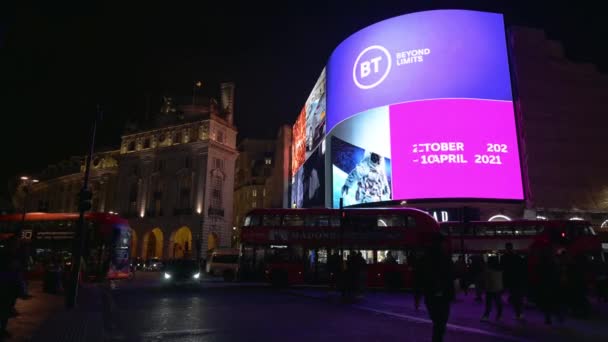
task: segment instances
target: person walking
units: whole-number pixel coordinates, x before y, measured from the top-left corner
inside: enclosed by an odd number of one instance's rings
[[[416,298],[415,304],[418,305],[420,296],[423,296],[426,307],[433,324],[432,341],[437,342],[443,341],[449,316],[451,302],[454,298],[454,286],[453,267],[451,258],[443,250],[443,237],[439,235],[433,238],[430,245],[426,250],[415,270],[416,286],[415,292]]]
[[[345,272],[343,272],[343,278],[342,282],[343,282],[342,288],[343,288],[342,296],[344,300],[348,301],[352,300],[355,289],[356,277],[356,273],[355,269],[356,267],[356,263],[354,253],[349,253],[346,262]]]
[[[480,302],[482,301],[483,287],[483,281],[485,266],[485,264],[482,256],[478,255],[473,255],[471,258],[470,278],[475,286],[475,301]]]
[[[486,297],[485,306],[485,311],[480,321],[488,321],[492,308],[493,301],[497,307],[496,318],[497,321],[501,319],[502,313],[502,300],[501,296],[503,288],[503,275],[497,256],[488,257],[488,263],[484,278],[485,280]]]
[[[0,340],[11,337],[7,330],[8,319],[13,316],[14,306],[15,303],[20,291],[20,283],[18,271],[15,267],[15,256],[6,246],[2,249],[0,249]]]
[[[339,279],[341,271],[341,258],[339,254],[332,251],[328,259],[328,266],[330,285],[330,289],[336,289],[337,279]]]
[[[356,252],[356,260],[355,258],[356,266],[355,271],[356,275],[355,280],[356,281],[355,294],[356,297],[361,297],[363,292],[366,288],[367,272],[367,263],[363,256],[362,256],[361,252]]]
[[[458,259],[454,265],[454,271],[455,277],[458,283],[460,290],[464,292],[466,297],[468,294],[467,273],[467,265],[465,261],[464,255],[459,255]]]
[[[545,247],[540,253],[538,265],[538,283],[537,296],[539,305],[545,316],[545,324],[552,325],[552,316],[557,316],[561,322],[563,319],[561,313],[561,307],[560,303],[564,300],[560,296],[561,289],[560,282],[560,270],[550,248],[551,247]]]
[[[505,245],[506,251],[501,260],[501,267],[503,271],[503,284],[509,295],[509,301],[515,310],[516,319],[520,320],[523,319],[523,307],[524,285],[526,274],[526,270],[523,259],[513,251],[513,244],[509,242]]]
[[[606,260],[602,260],[598,258],[595,265],[595,270],[597,278],[597,298],[599,303],[604,303],[608,302],[608,263]]]

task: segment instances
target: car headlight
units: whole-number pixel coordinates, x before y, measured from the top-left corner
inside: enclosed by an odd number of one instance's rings
[[[166,279],[170,279],[171,277],[171,275],[170,274],[165,272],[164,274],[164,278]]]
[[[200,275],[200,272],[193,275],[194,280],[195,279],[199,279]]]

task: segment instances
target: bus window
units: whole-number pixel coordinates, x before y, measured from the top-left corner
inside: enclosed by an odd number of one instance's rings
[[[495,235],[494,228],[492,227],[484,226],[480,226],[475,229],[475,235],[480,236],[491,236]]]
[[[347,215],[347,217],[346,221],[349,226],[353,228],[367,228],[376,227],[378,223],[375,216],[367,215]]]
[[[307,215],[305,218],[305,226],[331,227],[339,227],[340,223],[339,217],[334,215]]]
[[[262,220],[262,226],[271,227],[277,227],[281,225],[281,216],[276,214],[264,214]]]
[[[304,218],[302,215],[296,214],[288,214],[283,217],[283,226],[287,226],[291,227],[298,226],[304,226]]]
[[[244,222],[244,226],[259,226],[260,224],[260,215],[247,215]]]
[[[377,220],[377,227],[403,227],[405,224],[405,217],[401,215],[392,215],[388,216],[379,216]]]
[[[410,228],[415,228],[416,226],[416,220],[411,216],[406,216],[407,220],[407,227]]]
[[[333,227],[340,227],[340,217],[338,216],[331,216],[329,217],[330,221],[330,226]]]
[[[501,236],[509,236],[513,235],[513,229],[509,226],[498,226],[500,227],[496,227],[495,232],[496,235]]]

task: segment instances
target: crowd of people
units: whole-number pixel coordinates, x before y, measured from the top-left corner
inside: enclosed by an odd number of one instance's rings
[[[498,321],[503,317],[503,296],[512,309],[515,320],[524,322],[524,303],[533,303],[543,312],[545,324],[552,324],[555,319],[562,322],[566,315],[584,318],[590,314],[589,285],[593,284],[595,294],[601,302],[608,302],[608,268],[606,262],[583,255],[571,255],[565,250],[555,251],[549,248],[539,250],[536,255],[522,255],[515,252],[511,243],[506,243],[504,254],[487,256],[479,255],[459,256],[455,262],[443,247],[443,238],[439,236],[426,249],[420,250],[408,257],[408,262],[413,268],[415,307],[418,308],[423,300],[433,324],[433,341],[442,341],[449,315],[451,302],[455,299],[457,293],[467,296],[472,293],[476,302],[485,303],[480,310],[480,322],[485,322],[493,318]],[[344,262],[338,253],[329,254],[327,263],[332,288],[339,289],[346,300],[351,300],[360,295],[365,285],[365,270],[366,262],[360,252],[352,251]],[[395,259],[389,252],[383,262],[389,264],[397,263]]]

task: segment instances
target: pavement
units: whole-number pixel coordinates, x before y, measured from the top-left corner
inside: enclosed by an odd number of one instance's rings
[[[411,293],[368,290],[354,302],[344,304],[340,295],[324,286],[301,286],[278,290],[261,283],[226,283],[217,278],[205,278],[200,285],[185,288],[164,286],[159,273],[139,273],[134,280],[111,283],[107,286],[86,286],[81,290],[79,305],[73,310],[65,310],[63,296],[43,293],[40,284],[32,283],[30,287],[31,299],[18,301],[17,306],[20,315],[9,322],[9,330],[14,336],[7,341],[260,341],[388,341],[394,340],[430,341],[431,322],[423,305],[416,311]],[[572,341],[578,339],[588,341],[608,341],[608,307],[595,304],[592,318],[585,320],[567,318],[564,324],[545,325],[542,314],[533,306],[526,307],[524,322],[516,321],[511,306],[505,304],[502,321],[479,322],[484,305],[474,301],[472,293],[467,297],[460,293],[452,307],[445,341]]]
[[[83,286],[80,291],[78,304],[73,310],[66,310],[64,294],[49,294],[42,291],[42,282],[36,281],[29,284],[29,293],[32,297],[24,301],[19,298],[15,306],[20,315],[9,320],[8,330],[11,335],[6,341],[14,342],[18,341],[49,342],[78,341],[104,341],[103,310],[103,288],[93,285]]]
[[[40,327],[42,323],[50,317],[63,309],[64,300],[62,295],[56,295],[48,294],[42,291],[42,283],[38,281],[29,282],[29,293],[31,297],[28,300],[18,299],[16,305],[16,309],[19,315],[9,320],[7,329],[12,336],[6,341],[27,341],[31,340],[34,334]]]
[[[347,305],[325,302],[276,290],[264,284],[221,283],[214,279],[205,279],[200,286],[182,287],[162,286],[162,281],[150,274],[145,274],[128,283],[120,284],[111,291],[110,325],[105,335],[107,341],[287,341],[291,342],[330,341],[394,341],[398,340],[419,341],[431,341],[430,325],[363,310],[355,309]],[[463,331],[453,331],[446,338],[446,342],[495,341],[509,341],[495,336],[485,336]]]
[[[608,341],[608,308],[606,304],[593,303],[593,313],[589,319],[576,319],[568,316],[563,323],[554,322],[552,326],[544,324],[544,316],[534,305],[526,305],[523,322],[516,320],[514,311],[507,301],[507,296],[503,296],[503,314],[500,321],[493,320],[495,311],[490,315],[490,322],[479,322],[485,308],[485,303],[475,301],[472,292],[467,297],[461,292],[452,304],[448,324],[448,332],[467,332],[480,336],[495,337],[501,339],[515,341],[571,341],[582,338],[586,341]],[[405,292],[392,292],[367,290],[352,303],[346,304],[357,309],[420,323],[432,324],[423,303],[417,311],[415,308],[413,295]],[[300,286],[287,289],[283,291],[293,295],[308,297],[331,303],[343,302],[340,294],[325,287]]]

